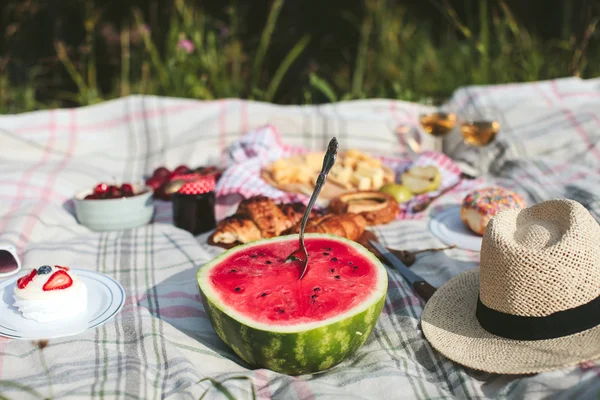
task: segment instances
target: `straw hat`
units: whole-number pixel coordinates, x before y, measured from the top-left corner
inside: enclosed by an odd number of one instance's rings
[[[502,374],[528,374],[561,368],[600,357],[600,226],[582,205],[574,201],[560,199],[547,201],[522,210],[514,209],[501,212],[490,221],[483,236],[480,268],[465,272],[451,279],[433,295],[424,309],[421,322],[424,335],[433,347],[451,360],[473,369]]]

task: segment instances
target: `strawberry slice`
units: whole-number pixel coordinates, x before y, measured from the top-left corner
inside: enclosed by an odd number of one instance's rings
[[[44,291],[63,289],[70,287],[73,283],[72,279],[68,273],[62,270],[59,270],[54,273],[44,285],[43,288]]]
[[[37,274],[37,272],[34,268],[29,274],[18,279],[17,284],[17,285],[19,289],[24,289],[33,279]]]
[[[55,265],[55,268],[62,270],[68,271],[69,269],[69,267],[59,266],[60,265]]]

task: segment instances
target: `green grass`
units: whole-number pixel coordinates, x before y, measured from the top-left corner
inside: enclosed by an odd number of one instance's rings
[[[133,8],[111,43],[100,34],[102,14],[88,4],[83,24],[85,51],[78,51],[57,40],[54,45],[61,74],[52,75],[59,83],[47,88],[41,76],[48,76],[42,65],[31,73],[26,83],[17,86],[6,77],[7,62],[0,59],[0,113],[12,113],[48,107],[86,105],[134,93],[205,99],[234,97],[281,103],[317,103],[377,97],[410,100],[450,95],[456,88],[465,85],[533,81],[568,76],[594,77],[600,75],[600,49],[597,32],[598,18],[588,19],[581,35],[571,33],[570,19],[565,17],[558,40],[543,40],[524,26],[502,0],[483,0],[468,25],[446,0],[430,0],[446,21],[444,32],[436,36],[426,21],[415,18],[408,10],[390,0],[364,0],[364,12],[359,16],[340,12],[339,18],[354,27],[357,39],[349,51],[342,49],[314,68],[310,53],[311,46],[318,38],[300,33],[284,55],[272,53],[274,38],[286,34],[280,18],[287,5],[283,0],[272,0],[260,37],[248,37],[244,29],[251,17],[243,10],[230,7],[220,21],[185,0],[176,0],[167,31],[159,36],[148,31],[143,12]],[[99,83],[98,58],[96,51],[99,45],[113,47],[118,67],[110,77],[108,87]],[[37,99],[41,88],[51,93],[42,104]],[[184,40],[193,44],[193,51],[179,45]],[[565,5],[564,15],[569,15],[571,6]],[[223,26],[227,27],[227,35],[222,34]]]

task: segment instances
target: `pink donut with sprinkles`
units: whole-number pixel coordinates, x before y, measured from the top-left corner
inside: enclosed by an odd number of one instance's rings
[[[483,234],[488,223],[491,218],[502,211],[515,208],[526,208],[525,200],[518,194],[512,191],[498,187],[490,187],[473,191],[464,198],[461,209],[461,219],[469,229],[479,235]]]

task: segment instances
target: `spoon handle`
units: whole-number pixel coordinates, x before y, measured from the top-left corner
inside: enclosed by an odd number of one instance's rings
[[[303,251],[305,256],[305,262],[303,270],[300,276],[300,280],[304,276],[308,263],[308,255],[304,243],[304,232],[309,215],[326,180],[327,175],[335,163],[338,149],[338,141],[334,136],[330,141],[323,162],[322,169],[317,179],[314,190],[311,196],[301,221],[299,237],[300,243],[300,247]]]

